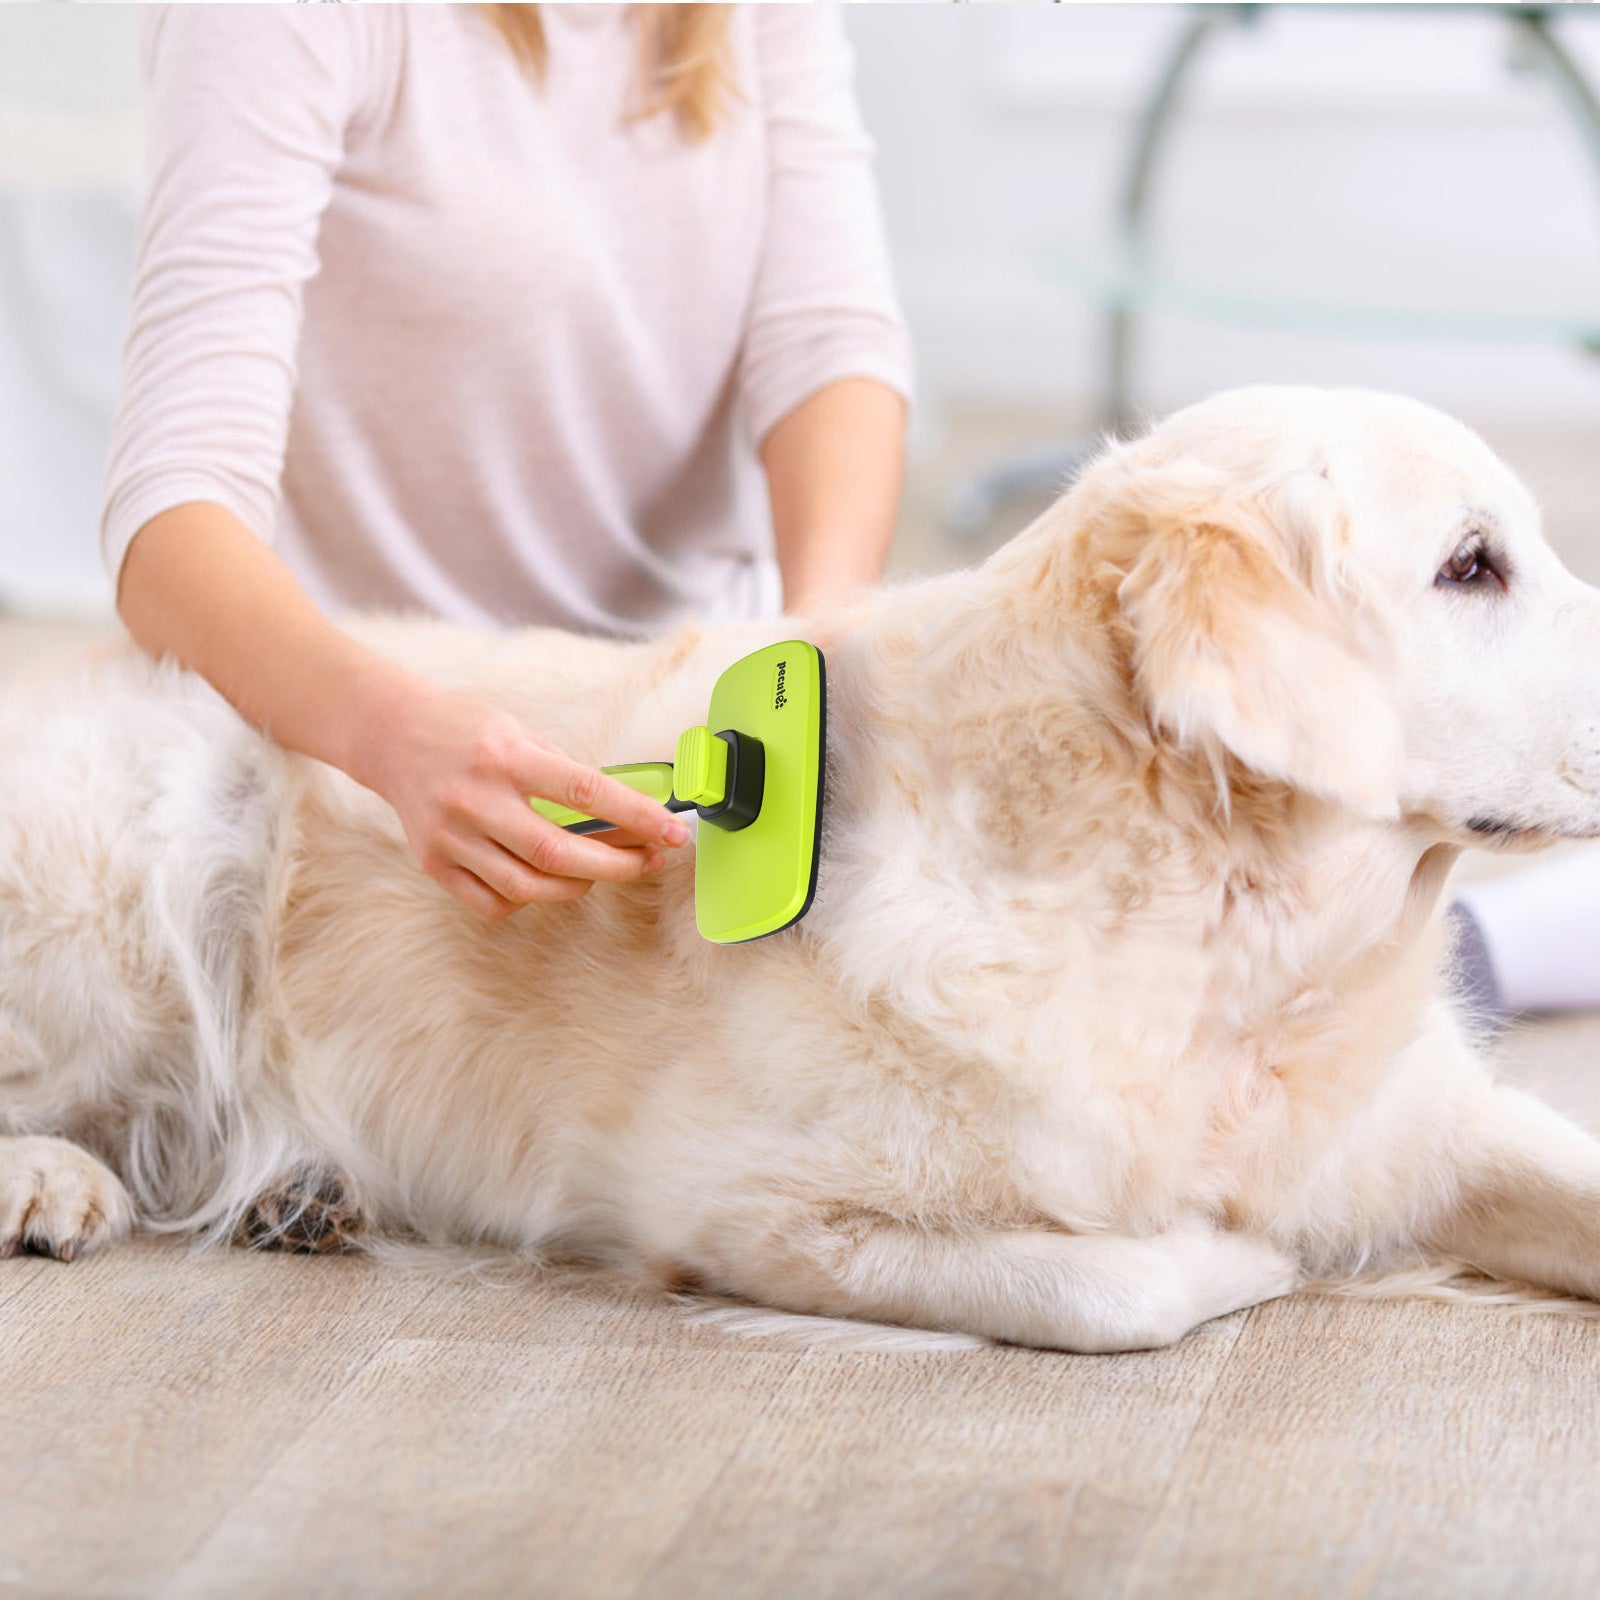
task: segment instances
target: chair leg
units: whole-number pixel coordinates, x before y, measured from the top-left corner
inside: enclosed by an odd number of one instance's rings
[[[1244,5],[1196,6],[1165,60],[1140,111],[1119,188],[1115,287],[1106,307],[1101,426],[1110,434],[1124,433],[1134,420],[1131,396],[1131,369],[1141,291],[1140,278],[1147,265],[1148,225],[1156,175],[1167,150],[1184,90],[1207,47],[1225,29],[1255,22],[1258,8]]]
[[[1550,27],[1549,18],[1542,10],[1513,7],[1504,8],[1519,54],[1515,63],[1540,72],[1556,87],[1559,101],[1573,122],[1594,163],[1596,178],[1600,181],[1600,94],[1579,63]],[[1581,345],[1589,354],[1600,356],[1600,330]]]

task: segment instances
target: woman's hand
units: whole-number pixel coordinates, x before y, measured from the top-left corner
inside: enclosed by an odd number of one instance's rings
[[[690,830],[659,804],[593,768],[578,763],[509,714],[471,697],[415,684],[376,724],[358,777],[393,806],[423,870],[464,905],[498,922],[525,904],[577,899],[597,880],[625,883],[657,870],[665,859],[659,847],[687,844]],[[619,833],[598,837],[572,835],[531,810],[528,796],[550,799],[618,825]]]
[[[155,657],[170,656],[205,677],[251,722],[285,746],[336,766],[392,804],[424,869],[464,904],[497,921],[532,900],[576,899],[597,879],[636,880],[660,864],[657,846],[686,844],[689,830],[656,802],[572,760],[505,712],[466,696],[447,693],[372,651],[323,618],[274,551],[223,506],[193,501],[156,516],[137,533],[120,574],[119,609],[134,638]],[[530,809],[528,795],[552,799],[619,825],[624,831],[601,840],[570,835]]]

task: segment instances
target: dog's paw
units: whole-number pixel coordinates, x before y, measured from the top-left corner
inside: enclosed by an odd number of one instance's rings
[[[27,1250],[68,1261],[122,1238],[131,1229],[133,1206],[120,1180],[93,1155],[66,1140],[52,1137],[0,1137],[0,1259]]]
[[[357,1249],[366,1224],[351,1182],[337,1170],[306,1167],[291,1174],[257,1197],[244,1217],[235,1240],[254,1248],[287,1250],[302,1253],[335,1253]]]
[[[1213,1234],[1207,1239],[1205,1271],[1197,1276],[1197,1316],[1203,1321],[1289,1294],[1299,1285],[1302,1276],[1298,1264],[1269,1241],[1258,1237],[1234,1233]]]

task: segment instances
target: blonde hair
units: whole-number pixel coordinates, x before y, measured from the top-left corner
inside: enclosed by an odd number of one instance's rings
[[[702,139],[713,131],[736,92],[729,63],[728,30],[732,5],[692,4],[643,4],[632,7],[638,41],[643,97],[634,115],[643,118],[670,111],[689,138]],[[541,82],[548,67],[548,46],[538,4],[499,4],[482,6],[517,60]]]

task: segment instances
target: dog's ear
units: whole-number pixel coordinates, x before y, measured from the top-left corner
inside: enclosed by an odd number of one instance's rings
[[[1257,773],[1344,804],[1369,817],[1389,818],[1398,815],[1402,757],[1401,723],[1381,671],[1368,656],[1348,604],[1336,595],[1319,535],[1303,523],[1321,512],[1286,500],[1251,511],[1212,499],[1208,505],[1148,517],[1139,550],[1117,589],[1121,612],[1131,631],[1134,687],[1154,724],[1179,743],[1198,747],[1215,741]],[[1297,534],[1301,559],[1291,569]]]

